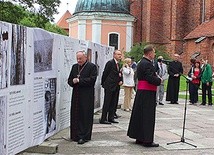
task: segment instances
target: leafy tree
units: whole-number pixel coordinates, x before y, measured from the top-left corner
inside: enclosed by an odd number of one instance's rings
[[[46,17],[42,16],[37,13],[31,12],[27,10],[22,6],[8,2],[0,2],[0,20],[12,23],[30,27],[37,27],[45,29],[45,30],[60,34],[64,35],[68,35],[66,31],[55,25],[50,23],[50,22]]]
[[[24,17],[19,23],[21,25],[29,27],[36,27],[36,22],[35,24],[34,18],[27,16],[28,17]]]
[[[11,23],[18,24],[20,20],[24,18],[26,15],[24,8],[20,6],[12,4],[11,2],[4,2],[0,1],[0,20],[3,21],[9,22]]]
[[[14,2],[18,2],[26,8],[28,8],[31,12],[38,13],[40,17],[44,18],[42,19],[47,19],[47,20],[52,22],[54,19],[53,15],[57,13],[58,13],[57,9],[59,6],[61,2],[60,0],[32,0],[34,1],[30,0],[14,0]]]
[[[48,23],[46,23],[45,26],[45,30],[55,33],[56,33],[68,36],[68,33],[67,32],[56,25],[55,24],[51,24],[50,22]]]
[[[145,42],[141,42],[143,43],[138,43],[133,46],[130,52],[126,52],[125,55],[125,57],[133,57],[136,62],[140,61],[142,58],[144,53],[143,52],[144,47],[149,44]],[[163,59],[168,59],[166,60],[170,59],[169,55],[165,52],[166,50],[164,46],[157,46],[159,47],[155,47],[156,51],[156,57],[160,56],[161,55],[165,58]]]

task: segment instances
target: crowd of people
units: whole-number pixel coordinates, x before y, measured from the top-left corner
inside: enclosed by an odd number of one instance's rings
[[[154,142],[155,117],[156,113],[156,106],[159,105],[163,106],[164,96],[165,91],[164,90],[165,81],[168,81],[166,91],[166,101],[169,101],[169,104],[179,104],[178,100],[180,84],[180,79],[182,76],[187,80],[189,88],[189,94],[190,104],[195,104],[199,102],[198,95],[198,91],[202,86],[202,101],[201,105],[206,105],[206,95],[208,95],[208,105],[212,105],[212,93],[211,89],[212,85],[212,68],[208,61],[203,59],[199,61],[195,59],[191,60],[191,67],[188,73],[187,78],[183,73],[183,67],[181,62],[179,60],[181,55],[174,54],[173,60],[166,64],[162,56],[158,56],[157,61],[154,61],[156,55],[155,53],[155,49],[151,44],[144,47],[144,55],[140,62],[136,63],[133,58],[125,58],[123,64],[121,64],[122,56],[122,52],[119,50],[115,50],[113,54],[113,59],[109,60],[105,65],[101,80],[101,84],[104,89],[104,100],[101,117],[98,123],[108,125],[114,123],[119,123],[117,118],[121,117],[117,113],[120,90],[122,86],[124,90],[124,102],[122,106],[123,110],[127,112],[131,112],[130,122],[128,127],[127,136],[136,140],[136,143],[146,147],[157,147],[160,145]],[[78,144],[83,144],[91,139],[92,133],[94,106],[94,87],[97,76],[97,66],[87,60],[87,54],[83,51],[79,51],[76,53],[77,63],[73,65],[68,80],[68,84],[73,87],[71,104],[70,125],[70,139],[73,141],[77,141]],[[131,101],[134,92],[134,104]]]

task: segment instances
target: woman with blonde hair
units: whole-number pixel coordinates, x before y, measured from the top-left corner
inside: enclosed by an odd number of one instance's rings
[[[122,67],[123,79],[124,95],[124,102],[123,106],[124,110],[125,111],[129,112],[132,108],[131,107],[131,98],[134,86],[135,86],[134,79],[134,71],[131,67],[131,58],[127,58],[124,60],[123,69]]]

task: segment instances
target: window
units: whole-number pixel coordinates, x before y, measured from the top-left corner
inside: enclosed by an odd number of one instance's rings
[[[196,44],[199,43],[205,39],[207,37],[202,37],[198,38],[195,42]]]
[[[115,47],[115,50],[118,49],[119,39],[119,35],[115,33],[110,33],[109,36],[109,46],[111,46]]]

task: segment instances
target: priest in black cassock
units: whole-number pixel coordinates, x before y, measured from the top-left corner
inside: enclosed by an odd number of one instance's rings
[[[155,143],[154,142],[154,132],[155,124],[156,102],[156,92],[157,88],[161,83],[162,79],[156,75],[155,67],[153,65],[152,60],[153,60],[155,56],[155,52],[154,48],[150,45],[146,45],[144,49],[144,56],[140,62],[137,66],[137,77],[138,79],[137,90],[135,98],[132,112],[128,129],[128,131],[127,135],[131,138],[136,139],[136,143],[142,145],[146,147],[157,147],[160,145]]]
[[[70,139],[79,143],[77,144],[83,144],[88,141],[91,140],[93,121],[94,109],[94,86],[96,81],[97,75],[97,69],[96,65],[92,63],[87,61],[87,56],[85,52],[83,51],[79,51],[76,53],[77,63],[73,65],[68,79],[68,84],[72,87],[73,87],[71,104],[70,123]]]
[[[170,104],[178,104],[178,98],[180,82],[180,77],[182,73],[183,75],[183,67],[181,62],[179,61],[178,61],[180,57],[178,54],[174,54],[174,59],[173,61],[169,63],[168,70],[169,77],[168,80],[166,96],[166,101],[170,101]]]

